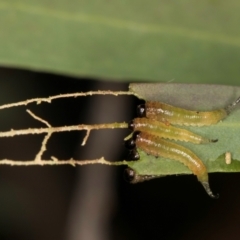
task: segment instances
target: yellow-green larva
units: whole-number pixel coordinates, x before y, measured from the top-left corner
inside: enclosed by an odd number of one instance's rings
[[[162,157],[172,159],[180,162],[189,168],[193,174],[195,174],[205,189],[209,196],[213,197],[213,198],[217,197],[212,192],[209,185],[208,178],[208,173],[206,168],[202,161],[190,150],[182,146],[172,142],[163,139],[155,135],[150,134],[145,132],[135,132],[133,137],[135,141],[136,147],[142,150],[148,154],[158,157]]]
[[[162,122],[179,125],[194,126],[206,126],[218,123],[221,120],[225,118],[229,115],[232,110],[234,106],[240,102],[240,97],[234,102],[225,108],[215,110],[211,111],[193,111],[184,109],[160,102],[148,101],[143,105],[138,106],[138,112],[141,117],[146,117],[150,119],[154,119]]]
[[[199,144],[213,142],[217,142],[217,140],[215,139],[211,139],[205,138],[199,135],[185,129],[172,126],[168,124],[163,123],[153,119],[143,118],[136,118],[134,119],[129,124],[129,128],[134,131],[139,131],[144,132],[155,135],[159,137],[172,140],[176,140],[188,142],[191,142],[195,144]]]

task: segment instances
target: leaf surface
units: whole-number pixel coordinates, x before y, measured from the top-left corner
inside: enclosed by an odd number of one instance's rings
[[[132,91],[147,101],[155,101],[164,102],[179,107],[191,110],[202,111],[210,111],[215,109],[224,108],[236,100],[240,95],[240,87],[227,86],[221,85],[187,84],[130,84],[130,91]],[[218,139],[218,143],[199,144],[195,144],[177,141],[177,143],[186,147],[195,153],[204,163],[207,167],[209,172],[233,172],[240,171],[240,106],[237,106],[227,118],[220,122],[214,125],[201,127],[184,127],[187,129],[210,139]],[[140,174],[145,175],[148,171],[148,175],[164,175],[190,173],[187,167],[173,160],[160,158],[155,158],[154,156],[146,155],[143,151],[139,151],[141,157],[139,161],[129,163],[130,166]],[[232,162],[230,165],[226,164],[224,156],[226,152],[230,152],[232,156]]]
[[[239,61],[240,57],[240,31],[239,27],[240,17],[240,2],[236,0],[222,1],[193,0],[181,1],[152,1],[142,0],[122,1],[90,0],[54,0],[50,1],[44,0],[2,0],[0,4],[0,20],[1,24],[0,35],[1,42],[0,55],[0,64],[5,65],[71,75],[113,79],[161,81],[192,82],[219,83],[238,84],[240,77]]]

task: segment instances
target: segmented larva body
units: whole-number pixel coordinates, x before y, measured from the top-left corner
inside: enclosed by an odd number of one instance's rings
[[[207,192],[211,197],[215,197],[212,192],[209,186],[208,179],[208,173],[206,168],[202,161],[190,150],[182,146],[172,142],[163,139],[155,135],[150,134],[145,132],[135,132],[136,136],[135,135],[136,140],[135,141],[136,147],[142,150],[148,154],[158,157],[162,157],[172,159],[180,162],[189,168],[192,173],[196,175],[198,179],[202,184]]]
[[[186,148],[182,146],[172,142],[163,139],[145,132],[141,132],[137,135],[136,142],[136,147],[139,148],[148,154],[159,157],[170,158],[168,159],[173,159],[182,163],[188,167],[195,175],[197,175],[200,181],[207,181],[208,179],[207,174],[207,170],[203,163],[202,162],[193,152]]]
[[[145,116],[150,119],[154,119],[162,122],[174,124],[178,125],[195,126],[206,126],[214,124],[227,117],[228,113],[227,109],[222,109],[210,111],[203,112],[199,111],[194,111],[188,110],[181,108],[176,107],[163,103],[150,101],[145,103],[145,109],[140,109],[139,111],[141,115],[142,112],[142,116]],[[141,104],[140,107],[144,107]]]
[[[212,140],[201,136],[185,129],[175,127],[168,124],[168,125],[162,122],[157,121],[157,120],[145,118],[135,118],[129,125],[130,128],[135,131],[139,131],[144,132],[163,138],[172,140],[176,140],[188,142],[191,142],[195,144],[199,144],[212,142],[216,142],[218,140]]]

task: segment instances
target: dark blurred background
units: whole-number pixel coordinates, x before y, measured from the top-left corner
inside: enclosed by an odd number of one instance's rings
[[[238,185],[240,174],[210,174],[211,189],[221,194],[217,201],[210,199],[194,176],[175,176],[158,179],[134,185],[129,184],[122,179],[124,167],[114,167],[95,165],[78,167],[64,166],[51,166],[13,167],[0,165],[0,240],[51,240],[55,239],[62,240],[112,240],[203,239],[239,239],[240,233],[240,191]],[[11,129],[23,129],[33,127],[44,127],[41,123],[33,119],[25,112],[28,108],[37,115],[48,121],[53,126],[59,126],[81,124],[106,123],[128,121],[134,117],[138,100],[133,97],[94,96],[88,97],[55,100],[51,104],[43,103],[2,110],[0,120],[0,131],[7,131]],[[101,81],[94,79],[79,79],[22,70],[0,68],[0,105],[37,97],[45,97],[62,93],[69,93],[103,89],[118,90],[128,90],[128,83]],[[80,146],[85,132],[69,132],[53,134],[47,145],[47,150],[44,155],[44,159],[48,159],[52,156],[62,159],[92,159],[102,157],[113,161],[125,159],[127,154],[123,144],[123,138],[130,132],[126,129],[93,131],[85,147]],[[11,138],[0,138],[0,159],[29,160],[34,158],[39,149],[44,135],[30,135]]]

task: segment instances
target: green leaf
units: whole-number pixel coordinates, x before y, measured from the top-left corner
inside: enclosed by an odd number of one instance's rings
[[[128,162],[128,166],[135,170],[139,175],[158,175],[163,176],[167,175],[186,174],[191,174],[192,172],[184,165],[180,163],[173,160],[161,158],[158,158],[148,155],[139,149],[138,151],[140,155],[140,159],[141,160]],[[208,172],[239,172],[240,170],[240,161],[234,160],[231,161],[231,164],[226,164],[224,155],[223,155],[219,157],[214,161],[210,160],[207,160],[203,161],[208,170]]]
[[[199,1],[195,0],[177,1],[136,0],[128,1],[70,0],[54,0],[50,1],[44,0],[2,0],[0,4],[0,20],[1,24],[0,37],[1,41],[0,56],[0,65],[11,66],[80,76],[89,76],[101,78],[165,81],[174,80],[178,82],[192,82],[219,83],[238,84],[240,77],[239,61],[240,57],[240,34],[239,27],[240,17],[239,12],[240,2],[236,0],[222,1]]]
[[[192,110],[203,111],[209,111],[226,107],[237,99],[240,95],[240,87],[227,86],[221,85],[187,84],[130,84],[130,91],[137,93],[142,99],[163,102],[179,107]],[[187,129],[198,134],[206,137],[210,139],[218,139],[218,143],[200,144],[195,144],[182,142],[178,141],[179,144],[184,146],[193,151],[204,163],[207,167],[209,172],[233,172],[240,171],[240,106],[237,106],[227,118],[215,125],[200,127],[184,127]],[[139,175],[162,175],[190,173],[187,167],[186,167],[180,163],[170,159],[156,158],[154,156],[146,155],[143,151],[139,151],[140,155],[140,161],[130,162],[129,166],[135,170]],[[230,165],[226,164],[224,156],[226,152],[230,152],[232,156],[232,162]]]

